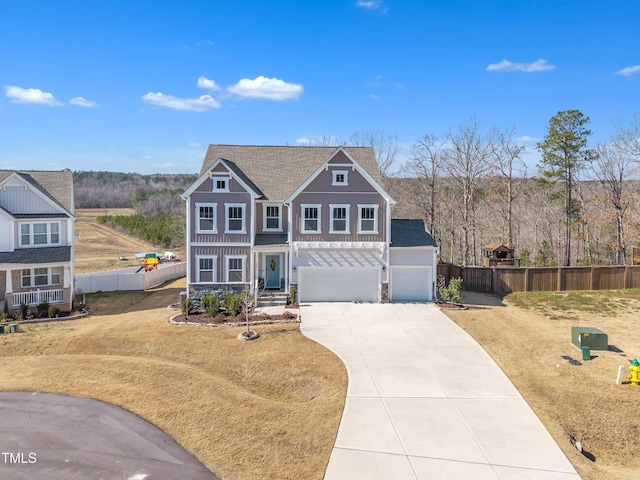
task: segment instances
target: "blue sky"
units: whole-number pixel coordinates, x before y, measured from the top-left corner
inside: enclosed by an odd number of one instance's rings
[[[0,0],[0,168],[135,171],[141,173],[197,173],[209,143],[277,145],[310,142],[324,135],[347,138],[355,131],[382,130],[398,137],[406,148],[426,133],[441,136],[474,118],[486,129],[516,127],[518,136],[528,145],[527,161],[536,165],[535,141],[544,137],[550,117],[561,110],[578,109],[591,118],[592,142],[605,141],[615,128],[640,110],[640,0],[410,1],[406,0],[252,1]]]

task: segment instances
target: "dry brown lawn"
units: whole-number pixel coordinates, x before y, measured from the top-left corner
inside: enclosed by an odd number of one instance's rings
[[[225,479],[322,479],[333,446],[344,404],[347,381],[345,368],[335,355],[302,335],[297,324],[254,327],[262,336],[253,342],[240,342],[236,337],[243,328],[223,328],[186,327],[170,325],[167,319],[173,314],[165,308],[177,299],[184,286],[184,279],[154,291],[87,295],[92,315],[82,320],[22,326],[24,333],[0,336],[0,354],[4,362],[0,374],[0,390],[19,390],[57,392],[97,399],[120,406],[141,416],[159,427],[194,454],[214,472]]]
[[[472,306],[468,311],[444,312],[475,338],[502,368],[553,436],[584,480],[637,480],[640,476],[640,387],[615,384],[618,365],[628,366],[628,361],[640,355],[637,317],[640,305],[638,292],[602,292],[558,293],[551,299],[548,294],[532,294],[504,300],[488,295],[467,293],[462,301]],[[592,351],[593,360],[583,361],[581,352],[571,344],[571,326],[596,327],[608,334],[610,351]],[[571,441],[572,437],[581,443],[586,455],[580,454]],[[582,365],[573,365],[571,360],[577,360]]]

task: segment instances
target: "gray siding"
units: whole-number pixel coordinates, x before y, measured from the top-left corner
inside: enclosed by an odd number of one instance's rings
[[[225,260],[225,256],[246,256],[246,260],[244,264],[245,272],[245,278],[248,282],[250,278],[250,263],[251,255],[249,246],[233,246],[229,247],[221,246],[196,246],[191,249],[192,254],[189,259],[190,265],[191,277],[190,282],[197,282],[198,270],[198,256],[205,256],[210,257],[217,256],[216,267],[216,283],[224,283],[226,279]]]
[[[386,202],[379,193],[342,191],[329,196],[325,193],[304,191],[295,199],[292,206],[293,210],[292,215],[293,241],[342,241],[365,242],[384,242],[386,237]],[[378,205],[378,234],[358,234],[358,219],[359,215],[358,204]],[[303,220],[301,204],[321,204],[321,234],[311,234],[301,233]],[[330,233],[331,212],[330,205],[339,204],[349,205],[349,234],[334,234]]]
[[[281,203],[277,203],[281,210],[281,224],[282,230],[281,232],[269,231],[263,231],[264,219],[264,207],[265,203],[256,203],[256,233],[261,234],[271,234],[269,233],[278,234],[287,234],[288,208]],[[275,202],[271,203],[275,205]]]
[[[191,242],[222,243],[251,243],[250,235],[251,231],[250,218],[251,220],[252,203],[250,195],[245,192],[215,193],[198,189],[190,196],[190,222],[191,228],[189,233]],[[225,234],[225,220],[226,216],[225,203],[234,203],[245,204],[245,224],[246,234]],[[196,205],[201,203],[208,204],[217,203],[216,218],[217,234],[205,234],[197,233],[198,214]]]

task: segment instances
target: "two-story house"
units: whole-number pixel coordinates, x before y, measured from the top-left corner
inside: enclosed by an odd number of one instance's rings
[[[258,287],[289,292],[292,287],[297,287],[300,301],[431,301],[434,286],[437,246],[421,220],[391,220],[391,208],[395,202],[383,188],[373,149],[368,147],[318,147],[209,145],[198,180],[182,195],[186,202],[187,242],[187,277],[189,290],[236,287],[254,289]]]
[[[71,171],[22,171],[0,170],[0,307],[4,308],[5,301],[11,312],[23,305],[36,306],[45,302],[68,311],[71,307],[74,279],[73,245],[74,239],[74,222],[73,179]]]

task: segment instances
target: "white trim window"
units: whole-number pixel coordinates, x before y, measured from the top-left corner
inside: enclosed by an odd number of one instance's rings
[[[263,206],[263,231],[275,231],[282,232],[282,222],[281,218],[282,210],[281,205],[265,204]]]
[[[56,266],[54,267],[42,267],[22,269],[21,272],[21,287],[26,288],[55,285],[61,285],[61,267]]]
[[[230,179],[228,175],[212,175],[213,188],[213,192],[229,192],[229,183]]]
[[[245,271],[244,267],[246,262],[246,256],[226,256],[226,283],[245,283]]]
[[[242,234],[246,234],[246,217],[245,212],[246,208],[246,204],[232,203],[225,203],[225,233]]]
[[[332,186],[348,186],[348,170],[332,170]]]
[[[375,204],[368,205],[364,204],[358,204],[358,234],[378,234],[378,210],[379,206]]]
[[[216,283],[216,272],[217,256],[196,256],[197,266],[197,282],[202,283]]]
[[[329,233],[336,234],[349,234],[349,217],[350,205],[330,205],[331,216],[330,229]]]
[[[60,245],[60,222],[33,222],[31,223],[20,223],[20,246]]]
[[[321,204],[301,204],[301,233],[321,233]]]
[[[217,204],[196,203],[196,214],[197,218],[196,231],[198,233],[217,233]]]

